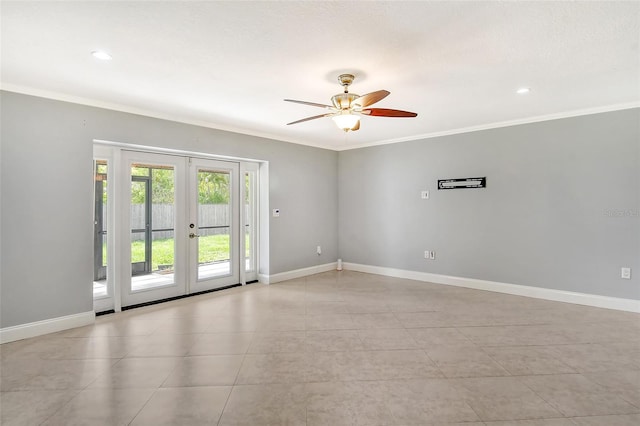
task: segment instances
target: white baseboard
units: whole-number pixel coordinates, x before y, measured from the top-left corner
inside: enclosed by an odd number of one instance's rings
[[[289,271],[271,275],[259,274],[259,283],[270,284],[303,277],[337,269],[337,262],[330,263]]]
[[[343,263],[343,269],[348,270],[434,283],[516,295],[554,301],[564,302],[610,309],[640,313],[640,300],[619,298],[560,290],[512,284],[460,277],[451,276],[422,272],[397,269],[351,263]]]
[[[88,325],[94,324],[95,320],[95,315],[94,311],[89,311],[81,313],[34,322],[0,329],[0,343],[5,343],[28,338]]]

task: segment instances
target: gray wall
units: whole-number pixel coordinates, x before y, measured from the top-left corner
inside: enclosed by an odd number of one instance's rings
[[[270,254],[269,275],[335,261],[337,257],[337,152],[96,108],[0,91],[1,150],[0,154],[2,211],[1,215],[0,328],[92,310],[92,204],[93,196],[92,173],[92,139],[98,139],[269,161],[269,201],[272,208],[281,208],[280,218],[270,218]],[[323,256],[315,255],[318,243],[323,246]]]
[[[640,299],[640,109],[634,109],[530,124],[341,152],[339,158],[339,255],[348,262],[626,298]],[[437,179],[487,176],[487,189],[437,190]],[[632,281],[619,279],[621,266],[633,267]],[[436,250],[436,261],[423,259],[424,250]],[[420,200],[420,190],[430,190],[430,200]]]
[[[269,208],[281,208],[281,217],[270,219],[270,274],[331,262],[340,257],[349,262],[613,296],[640,299],[640,110],[635,109],[340,152],[332,151],[12,93],[0,91],[0,175],[1,203],[0,328],[92,310],[92,139],[101,139],[135,144],[265,160],[270,162]],[[437,178],[488,176],[487,189],[436,191]],[[633,280],[619,279],[621,266],[633,267]],[[423,260],[423,250],[436,250],[436,261]],[[420,200],[420,190],[431,190],[431,200]],[[323,245],[323,256],[317,257],[314,247]]]

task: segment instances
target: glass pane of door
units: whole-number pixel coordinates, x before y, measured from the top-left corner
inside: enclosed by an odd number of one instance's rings
[[[162,276],[169,281],[174,282],[175,258],[175,175],[173,168],[165,168],[156,167],[150,169],[152,190],[151,193],[151,270],[154,274]]]
[[[130,216],[131,238],[131,291],[139,291],[174,284],[175,245],[174,234],[175,210],[175,172],[173,167],[156,165],[140,164],[134,164],[131,168],[131,209]]]
[[[148,260],[150,249],[150,241],[147,229],[149,222],[148,212],[149,188],[149,184],[148,179],[142,179],[138,180],[134,177],[131,183],[131,214],[130,218],[131,226],[131,254],[132,276],[149,273]]]
[[[229,171],[214,171],[199,168],[197,172],[198,193],[197,206],[197,233],[199,237],[197,241],[198,264],[197,277],[198,281],[218,276],[226,276],[231,274],[231,244],[230,189],[231,177]]]

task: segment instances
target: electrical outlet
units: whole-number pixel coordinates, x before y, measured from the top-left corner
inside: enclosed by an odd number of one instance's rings
[[[424,259],[429,259],[430,257],[430,250],[429,252],[428,250],[424,252]]]
[[[429,197],[430,195],[428,190],[423,190],[425,191],[421,191],[421,198],[424,199],[429,199]]]
[[[622,267],[621,270],[621,278],[624,279],[631,279],[631,268],[626,267]]]
[[[435,251],[431,251],[430,254],[429,258],[432,260],[435,260],[436,253]]]
[[[280,215],[280,209],[273,209],[273,213],[272,211],[273,217],[279,217]]]

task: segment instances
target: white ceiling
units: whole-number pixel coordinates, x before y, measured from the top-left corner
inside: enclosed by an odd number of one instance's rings
[[[294,142],[336,149],[390,142],[504,124],[640,105],[640,2],[348,2],[344,1],[206,2],[15,2],[1,1],[1,80],[3,89],[68,100]],[[384,88],[392,94],[374,106],[418,112],[418,118],[363,117],[360,131],[344,134],[327,118],[286,126],[288,122],[325,112],[319,108],[283,102],[284,97],[328,104],[331,96],[342,91],[336,77],[344,71],[357,75],[351,91],[360,95]],[[113,61],[101,62],[89,54],[98,48],[113,55]],[[528,96],[514,93],[521,86],[532,87]]]

